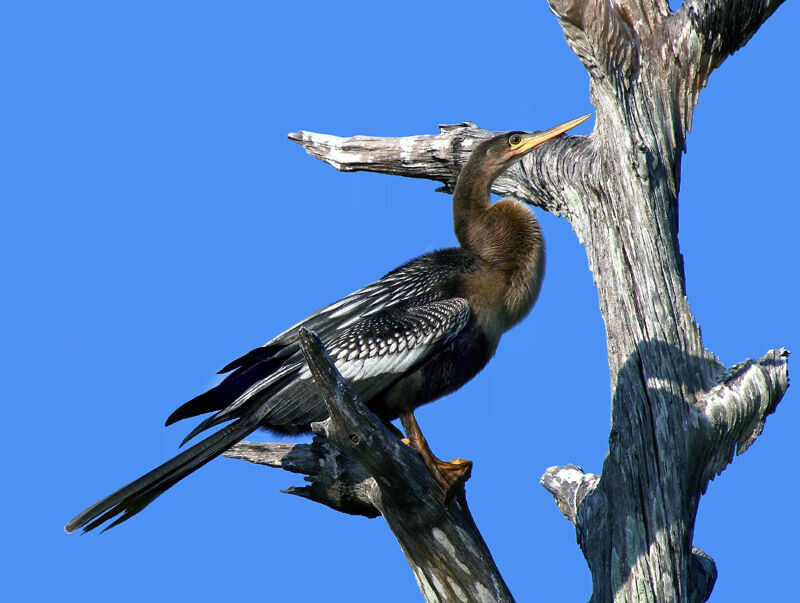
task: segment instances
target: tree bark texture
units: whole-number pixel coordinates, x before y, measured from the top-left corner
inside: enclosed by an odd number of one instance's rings
[[[227,452],[228,456],[308,474],[313,485],[289,491],[344,512],[372,517],[383,515],[399,542],[427,601],[490,601],[507,602],[513,599],[472,519],[463,490],[446,504],[444,489],[433,476],[418,453],[405,444],[359,401],[335,366],[317,337],[305,330],[300,330],[301,343],[310,369],[328,407],[329,419],[311,425],[317,437],[311,445],[241,443]]]
[[[593,576],[593,601],[705,601],[716,579],[715,562],[692,543],[696,512],[706,485],[753,442],[788,387],[787,350],[771,350],[758,360],[747,360],[727,370],[705,347],[686,296],[683,263],[678,244],[678,197],[682,153],[700,91],[714,68],[745,43],[782,2],[778,0],[692,0],[673,13],[665,0],[548,0],[567,41],[588,72],[597,121],[590,136],[562,136],[540,146],[495,182],[494,193],[517,198],[567,219],[586,250],[606,327],[612,410],[609,450],[600,476],[585,474],[576,466],[550,467],[541,481],[576,528],[578,540]],[[340,137],[304,132],[289,134],[312,155],[343,171],[365,170],[437,180],[450,192],[471,148],[494,133],[469,123],[440,127],[440,134],[400,138]],[[394,527],[400,506],[386,505],[385,487],[379,487],[382,503],[376,503],[370,479],[380,480],[369,458],[378,451],[354,448],[326,431],[334,445],[360,462],[349,482],[361,485],[360,493],[330,495],[323,479],[297,493],[348,512],[364,511],[352,500],[367,501]],[[337,453],[318,442],[317,458],[328,459]],[[421,567],[410,552],[415,547],[400,539],[413,568]],[[295,447],[281,459],[300,454]],[[288,468],[289,460],[272,461]],[[431,598],[417,573],[424,594]]]

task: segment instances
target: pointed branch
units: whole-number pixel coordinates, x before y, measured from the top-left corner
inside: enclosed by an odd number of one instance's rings
[[[341,172],[366,171],[439,181],[444,185],[439,191],[452,192],[459,172],[474,146],[498,133],[481,128],[470,121],[461,124],[440,126],[440,134],[403,137],[371,137],[365,136],[341,137],[304,131],[289,134],[288,138],[303,146],[308,154],[329,164]],[[543,144],[505,172],[493,185],[492,192],[499,195],[512,197],[559,215],[569,214],[574,202],[579,201],[584,189],[572,190],[570,182],[581,184],[588,177],[580,171],[590,163],[586,158],[592,151],[589,137],[573,136],[562,136]]]
[[[302,497],[347,514],[364,516],[370,518],[376,517],[381,514],[376,505],[379,495],[375,481],[358,462],[345,455],[323,438],[315,437],[311,444],[241,442],[225,452],[224,456],[307,475],[305,480],[311,484],[303,487],[291,487],[283,492]]]
[[[460,169],[474,146],[492,136],[494,132],[481,128],[469,121],[453,125],[440,125],[440,134],[402,137],[377,137],[365,136],[341,137],[304,131],[289,134],[288,138],[304,147],[308,154],[329,164],[338,170],[348,172],[362,170],[409,177],[430,179],[440,181],[449,189],[453,188]]]
[[[580,466],[571,465],[549,467],[540,479],[540,484],[552,494],[559,508],[566,518],[575,525],[579,507],[588,493],[594,490],[600,480],[600,476],[593,474],[586,474]]]
[[[733,455],[744,453],[761,433],[767,416],[772,413],[788,388],[788,351],[784,349],[770,351],[757,361],[749,359],[732,367],[725,374],[720,383],[699,400],[696,406],[707,420],[707,436],[709,449],[713,451],[704,474],[703,491],[707,481],[722,472],[732,459]]]
[[[285,469],[292,472],[306,474],[312,474],[319,470],[320,456],[312,450],[312,446],[308,444],[284,443],[262,443],[245,441],[236,444],[222,454],[226,457],[243,460],[256,464]]]

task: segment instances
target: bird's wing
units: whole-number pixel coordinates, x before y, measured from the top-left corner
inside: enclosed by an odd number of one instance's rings
[[[299,345],[297,334],[301,327],[313,331],[322,338],[327,334],[347,328],[362,319],[392,307],[401,306],[419,305],[443,298],[438,284],[453,273],[453,268],[445,265],[437,264],[436,269],[432,269],[433,263],[429,257],[422,256],[394,270],[378,280],[315,312],[287,329],[260,347],[235,360],[222,369],[219,373],[225,373],[238,368],[244,368],[255,362],[261,361],[266,354],[274,354],[275,350],[294,344]]]
[[[407,373],[442,345],[448,343],[462,331],[471,317],[471,310],[467,300],[460,298],[451,298],[409,308],[388,310],[363,318],[345,330],[322,339],[338,369],[347,380],[362,381],[385,375]]]
[[[325,341],[330,340],[362,320],[393,308],[418,306],[443,299],[440,283],[451,277],[459,267],[451,262],[437,262],[430,256],[422,256],[394,270],[379,280],[312,314],[261,346],[240,357],[223,368],[220,373],[230,373],[220,384],[187,402],[173,412],[166,421],[166,426],[186,418],[224,409],[235,400],[239,399],[252,388],[287,367],[303,362],[297,333],[301,327],[315,332]]]
[[[112,519],[111,528],[138,513],[164,491],[254,431],[264,421],[285,421],[289,424],[308,415],[308,387],[295,387],[300,380],[313,387],[310,371],[304,364],[295,363],[281,376],[272,376],[255,384],[231,406],[212,418],[222,417],[206,426],[236,418],[236,420],[160,466],[100,501],[71,520],[65,528],[69,532],[82,528],[87,532]],[[406,309],[392,309],[370,315],[325,340],[325,345],[340,371],[348,378],[358,392],[364,395],[365,388],[384,389],[402,375],[410,372],[443,345],[457,337],[470,320],[471,312],[467,301],[461,298],[453,298]],[[245,404],[265,388],[281,386],[279,381],[288,379],[290,384],[276,396],[277,402],[270,397],[257,404]]]
[[[449,298],[409,308],[394,308],[375,313],[361,319],[344,329],[325,335],[321,339],[337,368],[360,396],[367,400],[413,370],[439,349],[454,339],[467,325],[472,314],[468,302],[462,298]],[[261,392],[273,394],[276,377],[273,375],[254,384],[228,406],[201,423],[187,436],[187,440],[208,428],[251,412],[262,404],[275,405],[264,416],[264,422],[278,426],[301,424],[322,418],[316,408],[310,408],[307,385],[312,379],[309,369],[301,358],[283,367],[279,373],[291,376],[279,395],[265,397]]]

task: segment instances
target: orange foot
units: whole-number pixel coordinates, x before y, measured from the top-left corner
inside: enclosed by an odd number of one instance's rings
[[[406,432],[406,437],[402,441],[418,451],[436,479],[445,490],[445,504],[449,503],[463,488],[471,474],[473,463],[468,460],[457,458],[449,462],[442,461],[433,454],[426,440],[422,434],[418,424],[412,412],[408,412],[400,417],[403,426]]]

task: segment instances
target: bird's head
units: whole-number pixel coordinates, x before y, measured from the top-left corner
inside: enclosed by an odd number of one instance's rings
[[[587,114],[544,131],[534,132],[511,131],[495,136],[483,142],[473,150],[469,162],[482,167],[492,181],[511,165],[542,143],[555,137],[578,125],[589,118],[591,114]]]

